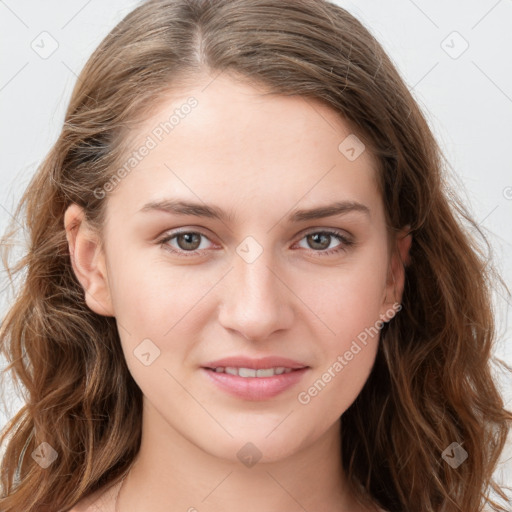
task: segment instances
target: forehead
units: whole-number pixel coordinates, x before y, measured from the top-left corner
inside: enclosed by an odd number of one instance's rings
[[[375,161],[346,121],[335,111],[319,101],[301,96],[276,95],[221,74],[218,78],[203,81],[185,90],[174,90],[156,105],[148,118],[130,133],[126,163],[132,154],[132,165],[125,165],[128,174],[116,186],[110,200],[127,214],[133,214],[148,202],[175,196],[226,205],[232,210],[249,208],[263,211],[278,207],[285,212],[298,202],[306,204],[322,200],[351,200],[371,202],[378,199]]]

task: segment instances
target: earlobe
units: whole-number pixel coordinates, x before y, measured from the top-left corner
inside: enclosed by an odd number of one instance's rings
[[[67,209],[64,216],[64,223],[72,268],[85,293],[85,299],[89,308],[98,314],[105,316],[114,316],[106,270],[105,259],[97,234],[89,227],[82,208],[76,204],[72,204]]]

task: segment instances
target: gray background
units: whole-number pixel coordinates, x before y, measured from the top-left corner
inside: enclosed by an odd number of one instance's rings
[[[475,217],[493,245],[496,262],[508,284],[512,283],[512,171],[510,149],[512,142],[512,0],[430,1],[401,0],[382,2],[368,0],[350,1],[340,0],[336,2],[359,18],[381,42],[396,65],[419,103],[455,172],[451,178],[458,191],[468,202]],[[70,0],[66,1],[0,0],[0,43],[3,50],[0,55],[0,138],[2,145],[0,171],[0,231],[3,232],[25,186],[58,135],[76,77],[94,49],[119,20],[136,7],[138,2],[124,0]],[[502,297],[496,297],[500,336],[496,349],[497,356],[512,364],[511,327],[511,304]],[[0,412],[1,427],[17,410],[21,403],[10,388],[2,390],[10,400]],[[496,474],[502,482],[512,485],[512,449],[510,445]],[[12,296],[2,271],[0,285],[0,317],[4,315]],[[508,408],[512,407],[512,379],[497,371],[499,382],[504,391]],[[54,45],[57,49],[50,55],[46,55]]]

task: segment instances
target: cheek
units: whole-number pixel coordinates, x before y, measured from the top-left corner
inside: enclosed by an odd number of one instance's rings
[[[385,250],[376,245],[374,248],[363,251],[346,260],[343,264],[324,273],[320,277],[311,275],[299,285],[297,280],[298,294],[324,326],[322,332],[322,337],[325,341],[324,345],[330,353],[334,351],[344,350],[347,345],[364,330],[373,326],[378,321],[385,292],[386,256]]]
[[[144,334],[142,331],[152,332],[161,337],[173,327],[200,299],[213,284],[209,284],[207,279],[197,279],[198,272],[197,267],[177,266],[165,261],[160,255],[156,258],[152,255],[145,260],[143,251],[134,250],[131,255],[121,257],[112,263],[113,269],[112,298],[117,319],[124,322],[128,329]]]
[[[299,391],[297,397],[301,413],[309,418],[317,418],[314,430],[316,434],[321,433],[339,419],[352,404],[360,393],[366,382],[373,366],[377,349],[376,341],[365,344],[356,340],[348,344],[327,360],[326,365],[313,375],[309,381]]]
[[[319,431],[338,419],[356,399],[363,387],[372,369],[378,347],[381,323],[379,315],[383,290],[380,280],[365,273],[351,269],[351,273],[332,281],[319,302],[323,307],[323,319],[330,329],[318,330],[317,341],[317,349],[322,352],[322,360],[309,380],[300,389],[297,398],[298,403],[305,407],[308,415],[323,419],[317,427]]]
[[[141,353],[155,353],[159,356],[150,364],[152,368],[170,368],[180,364],[191,347],[186,340],[199,338],[193,335],[200,328],[208,314],[206,309],[208,305],[207,294],[215,285],[218,279],[203,273],[199,279],[197,267],[189,267],[183,266],[172,268],[160,261],[149,264],[143,264],[136,258],[132,256],[119,261],[114,271],[111,289],[113,303],[119,332],[128,366],[137,373],[141,363],[138,359]]]

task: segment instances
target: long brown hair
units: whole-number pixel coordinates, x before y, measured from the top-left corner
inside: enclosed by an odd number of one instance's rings
[[[104,38],[78,77],[59,137],[29,184],[2,241],[2,259],[11,281],[21,272],[21,284],[0,328],[0,348],[9,363],[6,369],[27,402],[6,427],[0,440],[6,446],[1,465],[0,509],[5,512],[64,511],[98,488],[118,482],[126,474],[141,444],[142,394],[126,367],[114,318],[96,314],[85,305],[84,292],[72,270],[63,220],[65,209],[73,202],[84,208],[89,221],[101,231],[107,200],[96,195],[126,157],[126,133],[149,115],[168,91],[207,72],[214,76],[224,71],[279,95],[295,95],[322,101],[340,114],[380,163],[379,179],[390,234],[409,224],[413,235],[400,314],[383,327],[374,368],[358,398],[342,416],[342,461],[348,477],[362,502],[375,502],[391,512],[477,512],[486,504],[497,510],[506,510],[491,498],[492,491],[507,498],[492,478],[512,420],[494,381],[492,348],[497,335],[491,297],[493,286],[502,281],[492,268],[489,244],[464,205],[447,184],[445,170],[449,167],[420,109],[382,47],[362,24],[340,6],[321,0],[149,0],[130,13]],[[14,265],[7,261],[19,223],[28,234],[28,249]],[[44,441],[59,455],[45,470],[29,455]],[[469,457],[455,469],[441,455],[454,442],[465,450]]]

